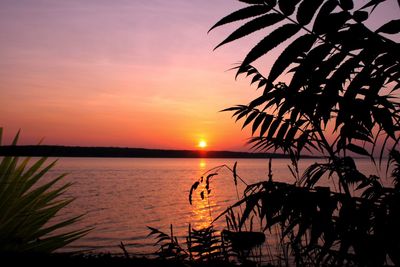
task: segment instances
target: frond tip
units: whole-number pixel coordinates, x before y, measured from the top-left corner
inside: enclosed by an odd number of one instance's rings
[[[0,236],[0,252],[52,252],[86,235],[92,229],[81,229],[66,232],[62,230],[74,224],[82,218],[82,215],[60,221],[52,221],[59,212],[73,201],[73,199],[62,199],[63,194],[71,186],[71,182],[55,188],[56,183],[63,179],[65,174],[61,175],[54,179],[41,185],[42,178],[51,170],[55,163],[55,161],[44,167],[47,158],[41,158],[31,165],[28,158],[24,159],[20,164],[17,157],[5,156],[0,163]],[[18,133],[14,140],[13,145],[17,145]]]

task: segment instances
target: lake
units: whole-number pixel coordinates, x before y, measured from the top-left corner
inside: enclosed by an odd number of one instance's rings
[[[146,226],[154,227],[169,233],[170,224],[173,224],[175,234],[181,237],[186,235],[189,223],[195,228],[199,228],[209,225],[210,221],[232,204],[237,200],[236,191],[231,172],[226,168],[221,168],[218,175],[211,178],[211,191],[209,202],[201,199],[198,190],[193,195],[193,202],[191,206],[188,199],[191,186],[197,180],[209,169],[225,164],[231,168],[237,160],[237,174],[248,183],[266,180],[268,171],[268,160],[264,159],[186,159],[176,158],[172,159],[146,158],[61,158],[46,180],[62,173],[68,173],[63,182],[74,182],[67,192],[65,196],[77,198],[68,207],[61,211],[56,220],[81,214],[86,214],[82,220],[73,227],[95,227],[86,237],[71,243],[65,250],[69,251],[82,250],[92,250],[96,252],[122,253],[118,246],[122,240],[129,252],[139,254],[146,254],[154,252],[158,248],[153,246],[155,239],[146,236],[150,233]],[[291,162],[287,159],[274,159],[272,163],[273,180],[294,183],[294,179],[290,174],[287,165]],[[371,173],[377,173],[369,160],[357,160],[359,170],[367,170]],[[319,160],[316,159],[305,159],[300,162],[300,174],[304,167]],[[221,230],[225,225],[225,219],[216,222],[217,229]],[[239,194],[244,189],[244,185],[239,182]]]

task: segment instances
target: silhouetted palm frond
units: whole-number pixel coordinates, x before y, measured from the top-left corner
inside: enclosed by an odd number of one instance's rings
[[[44,167],[47,158],[42,158],[31,164],[30,158],[25,158],[20,162],[18,157],[5,156],[0,162],[0,252],[52,252],[63,247],[87,234],[90,229],[81,229],[73,231],[66,231],[65,228],[72,225],[81,219],[82,215],[63,220],[57,222],[53,220],[59,213],[64,208],[74,200],[70,198],[62,198],[66,191],[71,185],[70,182],[55,188],[56,184],[62,180],[66,174],[61,175],[46,183],[42,183],[43,179],[55,165],[55,161]],[[13,147],[18,143],[19,132],[12,143]],[[1,138],[1,129],[0,127],[0,140]]]

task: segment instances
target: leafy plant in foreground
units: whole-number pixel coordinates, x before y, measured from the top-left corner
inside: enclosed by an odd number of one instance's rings
[[[200,261],[210,261],[221,260],[226,258],[224,245],[221,237],[211,224],[210,226],[197,230],[189,226],[189,231],[187,239],[188,250],[189,250],[191,257]]]
[[[240,214],[238,212],[237,217],[231,208],[227,210],[225,217],[226,221],[226,227],[221,231],[220,236],[216,236],[215,243],[220,238],[221,250],[226,261],[232,260],[232,259],[242,263],[248,262],[249,260],[256,261],[261,265],[262,252],[259,247],[265,243],[265,236],[263,232],[253,231],[253,217],[251,217],[248,225],[244,224],[239,224],[240,218],[242,215],[242,210],[239,203]],[[205,172],[192,186],[189,193],[189,202],[191,205],[194,192],[198,192],[202,201],[207,201],[209,209],[211,221],[211,226],[205,229],[204,233],[209,232],[211,237],[216,233],[212,226],[217,219],[212,218],[211,210],[209,200],[212,190],[211,185],[212,179],[218,176],[219,172],[223,169],[226,169],[231,172],[238,200],[240,199],[238,188],[238,182],[240,182],[247,186],[249,185],[237,174],[237,161],[232,168],[226,165],[217,166]],[[200,251],[207,251],[204,246],[200,246]]]
[[[148,236],[155,236],[157,242],[153,245],[158,245],[160,249],[155,253],[162,259],[183,261],[188,260],[204,262],[208,262],[225,259],[222,241],[216,230],[211,226],[197,230],[192,228],[189,224],[188,234],[186,238],[185,247],[179,243],[178,239],[173,232],[173,226],[171,225],[169,235],[157,229],[148,226],[149,230],[151,231]]]
[[[233,22],[249,19],[219,45],[225,44],[264,28],[271,28],[272,32],[251,49],[243,61],[237,68],[237,75],[244,74],[252,77],[252,83],[256,83],[263,94],[246,105],[239,105],[225,110],[232,111],[236,120],[245,119],[242,127],[251,126],[254,137],[249,141],[255,148],[264,150],[277,149],[298,157],[304,149],[324,154],[333,159],[339,155],[344,156],[349,152],[372,157],[379,144],[383,144],[380,151],[381,157],[390,139],[394,148],[397,142],[396,134],[399,130],[399,105],[395,93],[400,87],[400,68],[399,43],[386,37],[400,32],[400,20],[393,20],[374,31],[364,26],[367,20],[378,6],[390,1],[371,0],[363,6],[356,8],[352,1],[325,0],[311,1],[243,1],[250,5],[220,20],[213,28]],[[267,77],[250,64],[280,45],[287,39],[291,40],[274,62]],[[288,82],[275,82],[285,74],[285,69],[289,69]],[[335,138],[327,138],[328,133]],[[277,23],[286,23],[282,27]],[[271,16],[279,20],[271,20]],[[380,137],[382,142],[377,142]]]
[[[237,75],[244,74],[252,78],[251,83],[255,83],[263,94],[246,105],[238,105],[224,110],[232,112],[236,120],[244,119],[243,127],[251,127],[253,137],[249,141],[255,149],[281,151],[290,155],[294,167],[292,171],[296,180],[295,184],[282,183],[270,180],[247,186],[244,197],[235,205],[246,204],[240,222],[240,226],[254,214],[264,221],[266,231],[276,224],[282,228],[282,238],[290,241],[292,252],[298,266],[342,265],[381,266],[390,263],[400,265],[400,231],[398,227],[400,219],[398,176],[399,156],[398,147],[400,126],[399,103],[396,93],[400,88],[400,46],[397,41],[400,30],[400,20],[396,18],[384,22],[375,29],[370,28],[370,21],[381,6],[392,4],[393,9],[399,5],[395,0],[370,0],[362,3],[349,0],[239,0],[245,7],[221,19],[211,29],[234,22],[242,23],[218,47],[241,38],[262,29],[270,30],[247,54],[237,69]],[[390,162],[395,165],[392,175],[395,183],[394,188],[383,185],[381,178],[374,174],[366,175],[359,171],[351,155],[369,157],[372,164],[381,163],[388,148],[390,152]],[[277,47],[283,48],[265,77],[256,67],[251,65]],[[311,165],[302,174],[298,173],[297,164],[305,150],[323,156],[324,160]],[[328,179],[332,182],[330,187],[321,187],[322,179]]]
[[[160,246],[156,253],[159,257],[164,259],[195,262],[220,263],[227,264],[231,262],[238,262],[242,263],[247,262],[249,258],[259,260],[261,257],[261,253],[254,253],[253,249],[263,244],[265,240],[265,235],[261,232],[253,232],[251,224],[249,231],[243,225],[239,226],[239,222],[231,209],[230,213],[226,216],[227,224],[226,230],[218,231],[211,222],[209,226],[199,229],[193,229],[189,223],[188,232],[185,243],[180,243],[174,234],[172,224],[169,235],[155,228],[149,227],[150,232],[149,236],[154,236],[158,241],[153,245]],[[237,184],[239,180],[246,185],[248,184],[237,174],[236,169],[237,165],[236,162],[232,169],[226,165],[218,166],[209,170],[203,174],[199,180],[194,183],[190,189],[189,196],[189,203],[192,205],[194,193],[198,193],[201,201],[206,201],[208,205],[210,220],[213,221],[209,199],[212,191],[211,182],[218,174],[224,168],[233,173],[233,181],[237,190]]]
[[[46,158],[42,158],[30,165],[30,158],[26,158],[19,162],[19,157],[5,157],[1,160],[0,167],[0,253],[17,252],[52,252],[57,249],[61,248],[86,234],[90,230],[84,229],[61,233],[64,228],[73,224],[79,220],[82,216],[74,217],[63,221],[57,222],[52,221],[62,208],[66,207],[74,199],[61,199],[61,197],[72,184],[68,183],[55,189],[54,185],[66,175],[64,174],[46,183],[41,183],[41,179],[49,172],[56,162],[44,166]],[[12,144],[16,146],[19,134],[17,134]]]
[[[149,230],[151,231],[148,236],[156,236],[157,242],[153,245],[159,245],[159,250],[155,253],[161,258],[171,260],[171,259],[183,261],[189,256],[188,252],[180,245],[176,236],[175,237],[173,231],[173,227],[171,224],[170,229],[170,235],[167,234],[157,229],[148,226]]]

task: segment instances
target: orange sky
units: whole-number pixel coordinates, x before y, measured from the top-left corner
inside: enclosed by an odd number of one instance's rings
[[[213,47],[231,31],[232,26],[216,30],[207,35],[207,30],[219,19],[242,5],[234,0],[146,0],[112,0],[1,0],[0,8],[0,124],[5,129],[5,144],[9,141],[18,129],[22,129],[21,144],[36,144],[43,136],[45,144],[92,146],[113,146],[182,149],[195,149],[199,139],[205,139],[212,150],[247,150],[245,142],[250,132],[240,130],[241,126],[230,119],[230,113],[218,113],[221,109],[237,104],[245,104],[258,95],[254,88],[249,87],[249,80],[244,79],[234,80],[234,71],[225,71],[242,59],[246,52],[257,41],[257,36],[213,51]],[[261,66],[270,66],[270,59],[264,59]]]

